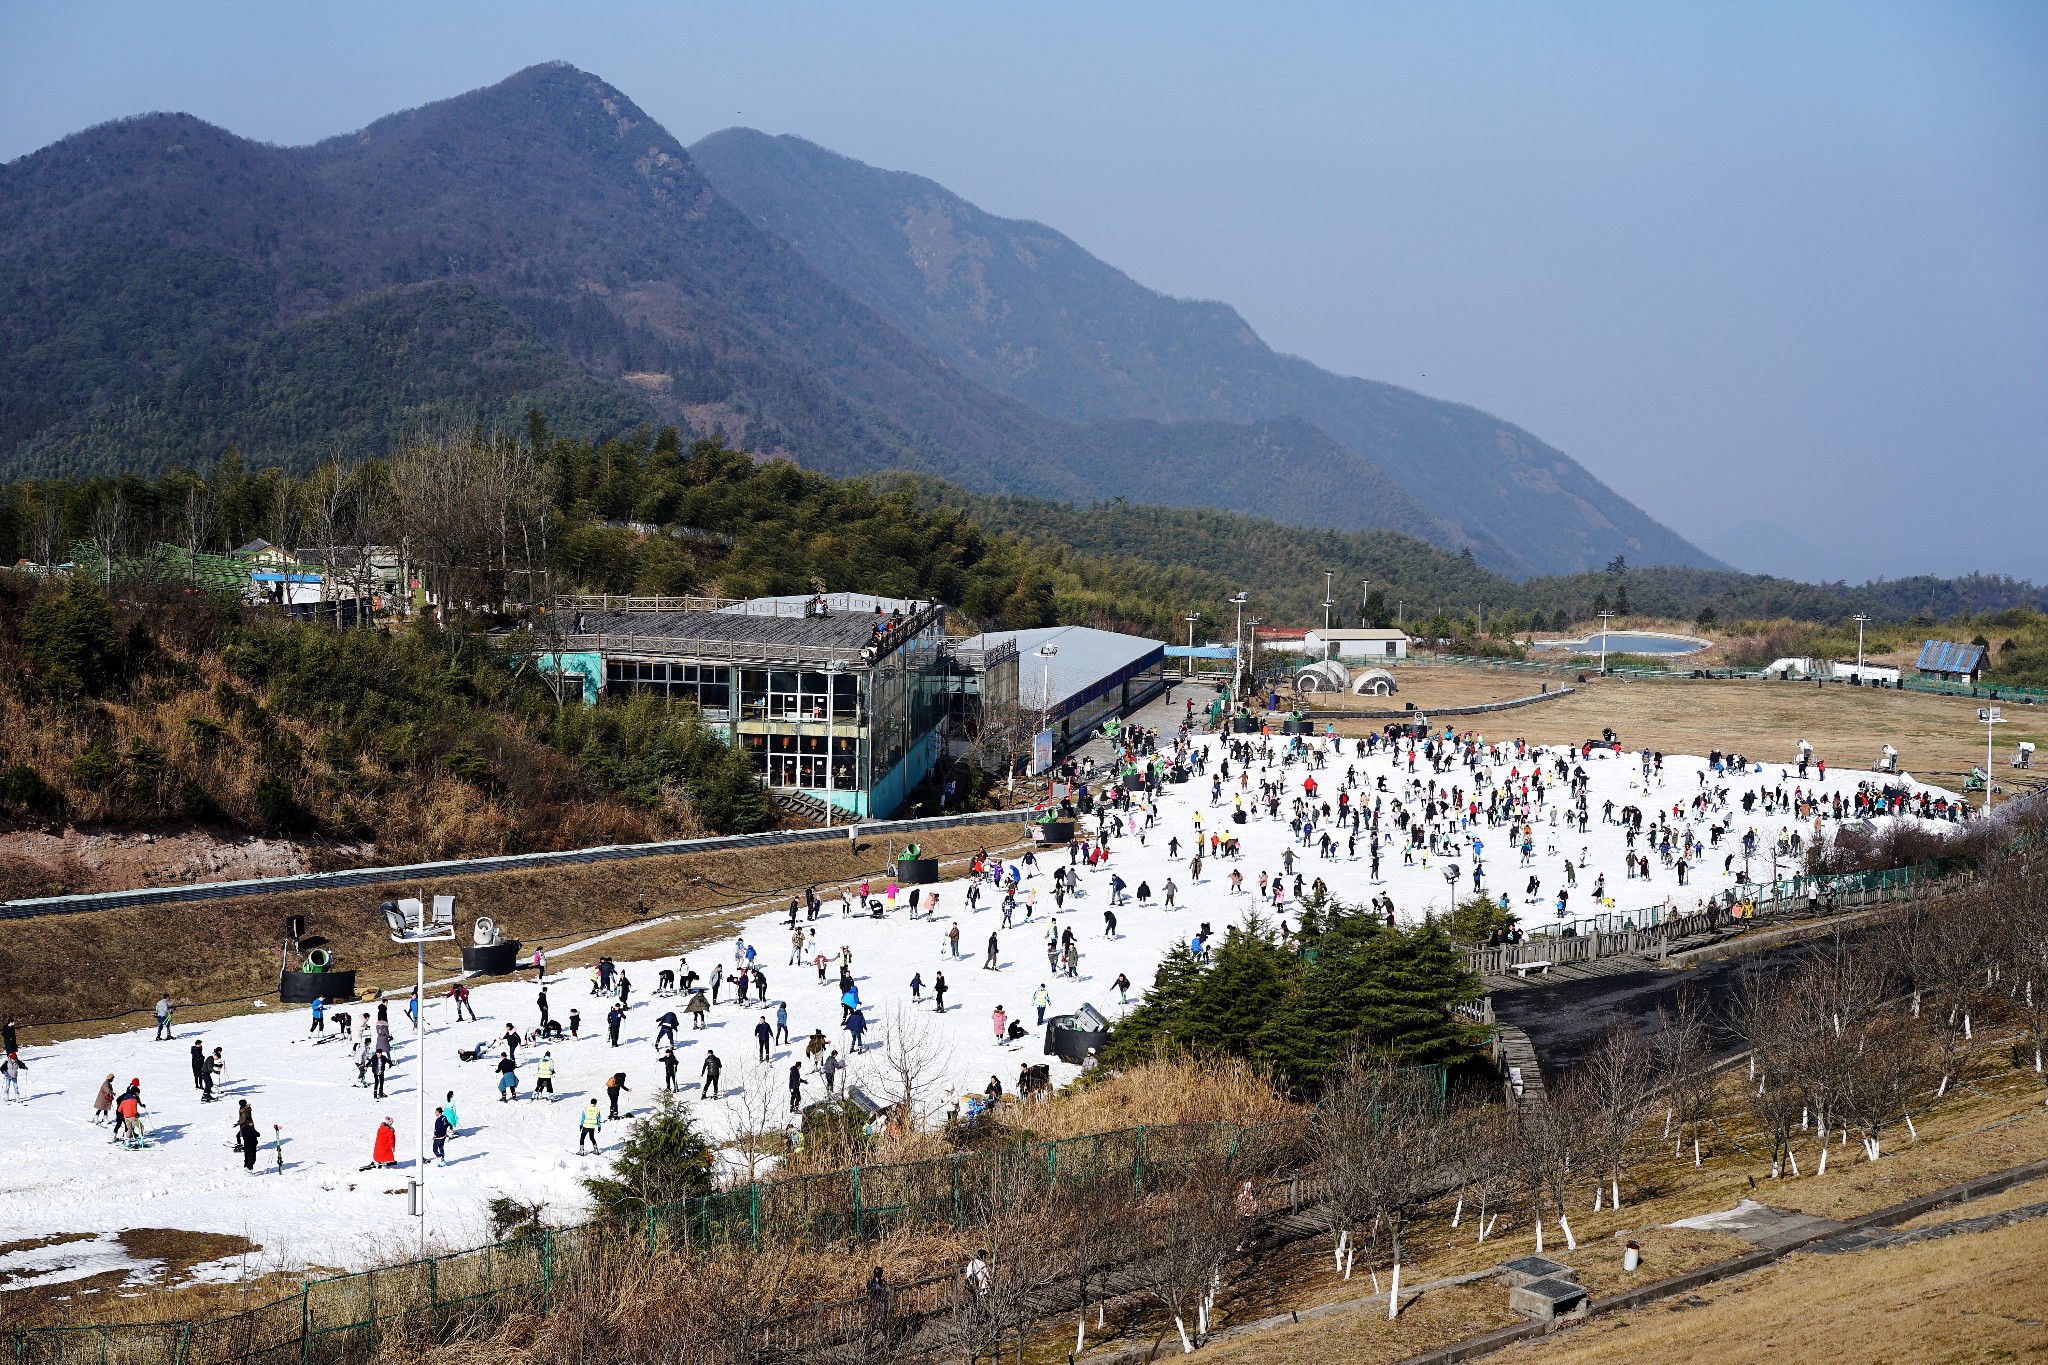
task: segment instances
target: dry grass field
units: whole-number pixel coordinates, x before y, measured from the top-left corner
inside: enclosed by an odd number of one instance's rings
[[[1498,1360],[1563,1365],[1679,1359],[1699,1365],[1747,1365],[1775,1354],[1803,1354],[1820,1347],[1833,1359],[1893,1362],[1987,1360],[2048,1361],[2048,1307],[2041,1294],[2048,1281],[2048,1233],[2036,1222],[1908,1246],[1833,1257],[1803,1254],[1679,1298],[1593,1321],[1548,1340],[1509,1349]]]
[[[2048,1158],[2048,1118],[2039,1081],[2004,1065],[2000,1049],[1985,1046],[1977,1084],[1932,1113],[1917,1117],[1919,1141],[1898,1134],[1875,1164],[1852,1149],[1833,1149],[1827,1175],[1814,1177],[1814,1142],[1799,1144],[1804,1177],[1773,1182],[1741,1108],[1739,1071],[1725,1079],[1718,1108],[1723,1114],[1698,1169],[1664,1148],[1635,1170],[1635,1187],[1621,1210],[1572,1213],[1579,1249],[1566,1252],[1552,1226],[1545,1253],[1572,1265],[1596,1297],[1658,1280],[1748,1251],[1751,1245],[1729,1234],[1664,1226],[1676,1220],[1730,1208],[1743,1198],[1845,1221],[1985,1173]],[[1955,1333],[1980,1320],[2002,1324],[1987,1340],[2005,1344],[2048,1311],[2017,1296],[2013,1286],[2048,1283],[2048,1232],[2036,1221],[1999,1233],[1945,1239],[1926,1247],[1839,1257],[1799,1256],[1774,1268],[1616,1318],[1637,1326],[1576,1329],[1541,1350],[1609,1350],[1584,1359],[1734,1360],[1739,1357],[1703,1354],[1710,1335],[1747,1339],[1749,1303],[1756,1304],[1758,1330],[1769,1330],[1797,1304],[1806,1276],[1814,1277],[1814,1298],[1855,1341],[1855,1314],[1902,1303],[1917,1304],[1913,1330],[1926,1334],[1909,1352],[1866,1350],[1860,1358],[1891,1361],[1976,1358],[1952,1353]],[[1386,1365],[1413,1354],[1514,1323],[1501,1286],[1485,1281],[1423,1293],[1390,1324],[1381,1305],[1215,1342],[1201,1354],[1231,1365]],[[1316,1237],[1268,1263],[1264,1277],[1228,1292],[1218,1308],[1222,1327],[1368,1295],[1374,1287],[1362,1258],[1350,1283],[1332,1273],[1329,1239]],[[1403,1286],[1478,1270],[1535,1250],[1526,1214],[1512,1210],[1484,1245],[1474,1243],[1470,1207],[1463,1228],[1454,1230],[1441,1208],[1413,1228]],[[1903,1226],[1927,1226],[2038,1201],[2048,1196],[2048,1178],[1972,1203],[1936,1210]],[[1123,1326],[1145,1341],[1171,1325],[1133,1306]],[[1987,1242],[1994,1250],[1970,1254],[1975,1274],[1950,1275],[1944,1257]],[[1739,1327],[1694,1316],[1700,1305],[1725,1302]],[[1643,1246],[1644,1264],[1632,1275],[1622,1268],[1623,1243],[1631,1238]],[[1676,1324],[1676,1336],[1634,1334],[1666,1321]],[[1042,1360],[1060,1359],[1072,1343],[1047,1343]],[[1755,1301],[1742,1297],[1758,1286],[1784,1286]],[[2011,1248],[2029,1238],[2033,1250],[2015,1257]],[[1872,1299],[1871,1286],[1888,1284],[1889,1292]],[[2014,1269],[1989,1273],[2006,1260]]]
[[[1821,757],[1838,766],[1869,767],[1885,742],[1897,748],[1908,771],[1934,781],[1984,763],[1984,726],[1976,720],[1977,699],[1848,687],[1759,681],[1628,680],[1596,677],[1579,686],[1568,676],[1449,666],[1412,665],[1397,670],[1401,690],[1392,703],[1414,702],[1418,709],[1474,705],[1529,695],[1546,683],[1575,685],[1573,696],[1498,714],[1457,719],[1458,727],[1545,743],[1569,743],[1599,736],[1604,727],[1613,727],[1626,747],[1686,753],[1731,750],[1767,760],[1790,759],[1799,739],[1811,740]],[[2003,708],[2009,722],[1998,729],[1995,777],[2009,785],[2011,747],[2021,740],[2048,741],[2048,709],[2008,704]],[[1363,732],[1375,722],[1338,723],[1339,733]]]

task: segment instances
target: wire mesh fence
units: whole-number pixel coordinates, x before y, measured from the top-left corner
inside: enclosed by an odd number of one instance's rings
[[[412,1340],[444,1339],[469,1332],[513,1311],[544,1310],[558,1287],[574,1276],[599,1234],[635,1237],[650,1250],[793,1242],[821,1245],[873,1239],[900,1228],[965,1230],[985,1214],[992,1190],[1005,1199],[1032,1199],[1113,1183],[1139,1193],[1166,1186],[1221,1159],[1293,1187],[1306,1156],[1307,1120],[1290,1119],[1259,1125],[1212,1123],[1149,1126],[968,1152],[912,1163],[863,1166],[745,1186],[649,1209],[641,1228],[591,1224],[538,1231],[487,1245],[360,1272],[305,1281],[297,1293],[232,1315],[208,1320],[19,1328],[0,1337],[0,1347],[16,1365],[333,1365],[369,1358],[394,1333]],[[804,1309],[771,1323],[778,1347],[795,1351],[838,1339],[859,1326],[870,1306],[851,1300]],[[948,1276],[893,1288],[887,1313],[906,1320],[944,1307]]]

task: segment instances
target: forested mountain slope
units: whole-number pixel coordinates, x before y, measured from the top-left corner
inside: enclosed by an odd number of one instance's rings
[[[695,143],[690,153],[718,190],[792,244],[828,276],[965,373],[1063,419],[1256,420],[1285,416],[1311,421],[1343,449],[1377,467],[1429,509],[1470,536],[1483,560],[1512,573],[1567,572],[1599,566],[1619,552],[1634,562],[1720,567],[1718,561],[1644,514],[1565,455],[1519,428],[1472,408],[1384,384],[1336,375],[1269,349],[1233,309],[1224,304],[1170,298],[1145,288],[1050,228],[1031,222],[996,218],[923,177],[869,167],[800,139],[731,128]]]
[[[598,439],[646,422],[673,421],[835,474],[906,468],[982,488],[1066,498],[1117,495],[1228,506],[1327,525],[1390,528],[1509,559],[1442,522],[1380,472],[1299,421],[1083,422],[1051,417],[960,373],[832,282],[708,186],[679,144],[617,91],[584,72],[554,64],[303,149],[261,146],[183,115],[152,115],[94,128],[0,169],[0,473],[84,473],[206,464],[234,443],[250,461],[304,468],[327,455],[378,456],[406,432],[479,422],[500,427],[537,406],[560,431]]]

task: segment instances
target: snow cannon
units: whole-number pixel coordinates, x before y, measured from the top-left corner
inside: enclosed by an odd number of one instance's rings
[[[1886,743],[1882,748],[1880,757],[1873,766],[1873,771],[1882,773],[1895,774],[1899,771],[1899,754],[1895,747]]]
[[[1108,1042],[1110,1022],[1090,1005],[1084,1003],[1076,1012],[1053,1017],[1047,1021],[1043,1053],[1079,1066],[1091,1051],[1099,1052]]]
[[[892,875],[897,882],[904,885],[919,885],[936,884],[940,879],[940,866],[938,857],[925,857],[921,845],[912,842],[896,858]]]
[[[287,1004],[310,1004],[314,1001],[341,1002],[353,1000],[356,995],[356,970],[336,970],[334,957],[323,938],[306,936],[304,916],[290,916],[286,923],[283,949],[281,953],[278,995],[281,1002]]]
[[[2022,741],[2016,744],[2011,760],[2011,765],[2018,769],[2031,769],[2031,759],[2036,747],[2035,743],[2031,741]]]
[[[462,948],[463,968],[470,974],[492,975],[512,974],[518,970],[520,941],[504,937],[490,917],[479,916],[472,927],[472,943]]]

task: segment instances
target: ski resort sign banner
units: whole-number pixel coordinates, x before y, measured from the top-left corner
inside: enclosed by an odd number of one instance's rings
[[[1054,760],[1054,731],[1049,728],[1037,733],[1034,737],[1032,747],[1032,775],[1041,775],[1052,768]]]

